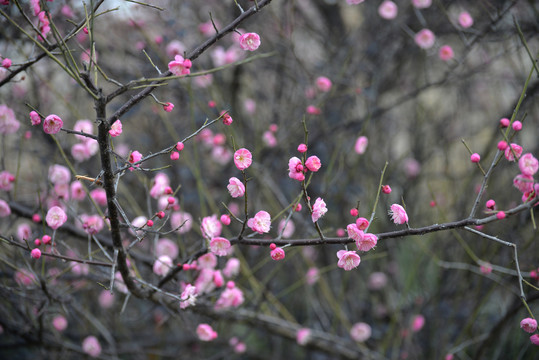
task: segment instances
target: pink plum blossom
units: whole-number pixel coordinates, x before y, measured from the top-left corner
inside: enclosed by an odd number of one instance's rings
[[[67,327],[68,323],[66,319],[63,315],[57,315],[53,318],[52,322],[53,326],[56,330],[60,332],[64,331]]]
[[[167,102],[164,106],[163,104],[163,109],[167,112],[171,112],[173,110],[174,106],[174,104],[169,102]]]
[[[6,191],[10,191],[13,187],[13,183],[15,180],[15,176],[9,172],[7,171],[3,171],[1,172],[0,173],[0,190]]]
[[[252,230],[257,232],[260,234],[266,233],[270,231],[271,225],[271,217],[269,213],[265,211],[260,211],[256,213],[254,217],[249,219],[247,223],[247,224]]]
[[[378,239],[377,236],[371,233],[365,233],[360,236],[359,240],[356,240],[356,245],[359,251],[368,251],[375,247],[377,244]]]
[[[347,229],[348,235],[349,237],[357,242],[357,241],[361,240],[361,239],[363,235],[363,231],[358,228],[357,224],[354,223],[352,224],[347,225]]]
[[[24,242],[25,238],[27,240],[29,240],[32,234],[32,231],[30,225],[27,223],[21,223],[17,228],[17,236],[21,242]]]
[[[257,50],[260,45],[261,41],[260,40],[260,36],[256,33],[246,33],[242,35],[241,35],[239,39],[239,44],[242,50],[254,51]]]
[[[92,235],[96,234],[100,231],[101,231],[104,226],[104,222],[102,217],[99,215],[92,215],[82,214],[81,217],[82,222],[82,227],[88,234]]]
[[[530,339],[531,343],[537,346],[539,346],[539,334],[535,334],[531,336],[530,335]]]
[[[171,259],[175,259],[178,255],[179,251],[178,247],[175,242],[167,238],[163,238],[159,239],[156,245],[156,256],[159,257],[163,255],[168,255]]]
[[[153,268],[153,272],[157,275],[161,276],[165,276],[168,272],[172,266],[172,260],[169,256],[165,255],[161,255],[154,263]]]
[[[419,314],[419,315],[414,316],[412,320],[412,330],[413,332],[417,332],[421,330],[424,326],[425,322],[425,318],[424,316]]]
[[[518,174],[513,180],[513,184],[517,189],[523,193],[529,193],[533,191],[534,189],[534,181],[533,176],[529,175]]]
[[[173,212],[170,217],[170,221],[172,228],[176,230],[180,234],[184,234],[190,231],[193,223],[193,219],[191,214],[186,212]]]
[[[186,50],[185,45],[181,42],[177,40],[172,40],[171,42],[167,44],[166,49],[166,53],[169,58],[176,57],[174,56],[179,55],[183,54]]]
[[[474,22],[472,17],[467,11],[463,11],[459,14],[458,19],[458,21],[461,27],[466,28],[468,28],[472,26]]]
[[[277,146],[278,141],[273,132],[269,131],[265,131],[263,134],[262,139],[265,144],[269,147],[273,147]]]
[[[361,155],[361,154],[365,153],[366,149],[368,145],[368,138],[365,136],[359,136],[355,143],[354,149],[356,153]]]
[[[102,206],[106,206],[107,204],[107,199],[106,192],[104,189],[100,188],[96,189],[95,189],[90,192],[90,196],[98,205]]]
[[[389,211],[389,215],[390,215],[392,220],[395,224],[399,224],[401,225],[408,222],[408,216],[405,210],[401,205],[397,204],[392,204]]]
[[[303,181],[305,178],[304,172],[304,168],[300,159],[296,157],[291,157],[288,164],[289,170],[289,177],[296,180],[301,181]]]
[[[323,92],[328,92],[331,90],[332,84],[331,80],[328,78],[323,76],[316,78],[316,85],[319,90]]]
[[[355,323],[350,330],[350,335],[354,341],[359,342],[364,342],[370,338],[372,332],[371,327],[367,324],[363,322],[358,322],[360,323]]]
[[[116,137],[120,135],[122,132],[122,124],[120,120],[118,118],[111,126],[109,133],[112,137]]]
[[[523,150],[521,146],[517,144],[513,143],[511,143],[505,150],[505,154],[504,152],[505,158],[509,161],[515,161],[515,154],[517,159],[519,159],[521,155]]]
[[[231,177],[229,180],[229,185],[227,185],[227,188],[230,194],[233,198],[242,197],[245,193],[245,187],[243,183],[239,179],[235,177]]]
[[[349,251],[341,250],[337,252],[337,257],[339,258],[338,265],[339,268],[343,268],[344,270],[349,271],[357,267],[360,263],[360,256],[354,251]]]
[[[311,156],[306,160],[305,165],[309,171],[316,172],[321,168],[321,163],[320,159],[316,156]]]
[[[48,134],[55,134],[59,132],[63,125],[63,121],[62,120],[59,116],[52,114],[47,116],[43,122],[43,128],[45,133]]]
[[[306,282],[308,285],[312,285],[318,281],[320,277],[320,273],[318,269],[316,267],[313,267],[309,268],[305,276],[306,280]]]
[[[396,18],[398,12],[398,8],[396,4],[392,1],[387,0],[382,2],[378,9],[378,12],[381,17],[387,20],[390,20]]]
[[[101,353],[102,349],[100,344],[98,340],[95,336],[88,336],[83,340],[82,347],[83,351],[87,354],[92,357],[98,357]]]
[[[427,29],[421,29],[414,37],[414,39],[416,43],[420,48],[424,49],[428,49],[432,47],[434,45],[435,41],[435,36],[433,32],[431,30]]]
[[[439,58],[444,61],[448,61],[454,58],[454,53],[452,48],[448,45],[444,45],[440,48],[439,53]]]
[[[35,111],[31,111],[29,115],[30,116],[31,124],[34,126],[41,124],[41,118],[37,112]]]
[[[222,229],[222,225],[217,217],[218,216],[214,214],[214,215],[202,218],[201,229],[201,231],[203,235],[209,239],[220,236]]]
[[[198,337],[201,341],[205,341],[208,342],[213,340],[218,337],[218,334],[213,329],[210,325],[203,323],[205,324],[199,324],[197,327],[196,332]]]
[[[290,238],[293,234],[295,230],[295,225],[293,221],[288,219],[288,223],[285,219],[283,219],[279,222],[278,229],[279,233],[282,233],[282,237],[285,238]]]
[[[537,329],[537,322],[535,319],[531,318],[526,318],[522,320],[521,319],[520,326],[525,332],[532,333],[536,331]]]
[[[136,150],[130,153],[128,160],[131,164],[133,164],[140,161],[142,158],[142,154]],[[140,164],[136,165],[139,166]]]
[[[230,278],[234,277],[239,274],[240,268],[240,260],[236,258],[230,258],[225,265],[224,270],[223,268],[223,273],[226,277]]]
[[[302,346],[306,345],[309,341],[310,340],[311,330],[307,328],[302,328],[298,330],[296,334],[296,340],[298,344]]]
[[[183,309],[187,308],[187,307],[195,305],[197,296],[196,287],[190,284],[187,284],[181,294],[180,308]]]
[[[14,111],[6,105],[1,104],[0,107],[0,134],[12,134],[16,132],[19,128],[20,124],[18,120],[16,120]]]
[[[215,269],[216,266],[218,261],[216,256],[212,251],[201,256],[197,261],[197,268],[202,269]]]
[[[54,206],[48,210],[46,217],[46,222],[49,227],[53,229],[56,229],[62,226],[67,220],[67,216],[62,208],[61,208],[57,206]]]
[[[272,259],[277,261],[285,258],[285,252],[282,248],[278,247],[274,248],[276,249],[271,250],[270,255]]]
[[[28,270],[26,269],[20,269],[16,271],[14,275],[14,279],[16,283],[23,286],[28,287],[35,283],[36,282],[36,278],[34,274]]]
[[[539,167],[539,163],[537,159],[530,153],[526,153],[520,157],[518,164],[519,164],[519,168],[523,175],[527,175],[532,176],[538,171]]]
[[[317,198],[313,206],[313,211],[311,216],[312,218],[313,223],[318,221],[321,217],[325,215],[328,210],[324,201],[324,200],[319,197],[320,198]]]
[[[321,113],[321,109],[313,105],[308,105],[306,109],[307,114],[312,115],[320,115]]]
[[[216,255],[219,256],[226,256],[231,246],[230,241],[225,238],[221,237],[215,237],[211,239],[210,244],[210,251]]]
[[[244,301],[244,297],[243,293],[240,289],[235,286],[234,282],[229,281],[225,290],[221,294],[218,300],[216,301],[215,306],[216,309],[222,309],[240,306]]]
[[[192,63],[189,59],[185,59],[180,55],[175,55],[175,57],[173,61],[169,62],[168,67],[170,72],[177,76],[187,75],[190,74],[190,68],[192,67]]]
[[[31,257],[35,259],[39,259],[41,257],[41,253],[40,249],[36,248],[32,249],[31,253]]]
[[[248,168],[252,163],[252,155],[250,151],[244,148],[239,148],[234,154],[234,162],[237,168],[242,171]]]
[[[369,221],[365,218],[364,217],[360,217],[356,219],[356,225],[359,230],[363,230],[367,229],[369,225]]]

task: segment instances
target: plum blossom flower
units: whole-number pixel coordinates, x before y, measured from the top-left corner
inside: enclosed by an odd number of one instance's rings
[[[210,325],[206,324],[199,324],[197,327],[197,335],[200,340],[205,341],[211,341],[217,338],[217,332],[213,330],[213,329]]]
[[[389,215],[391,216],[392,220],[395,224],[399,224],[401,225],[408,222],[408,216],[405,210],[401,205],[397,204],[392,204],[389,211]]]
[[[261,41],[260,40],[260,36],[256,33],[246,33],[242,35],[241,35],[239,39],[239,44],[242,50],[254,51],[257,50],[260,45]]]
[[[175,259],[178,255],[179,251],[178,247],[175,242],[167,238],[163,238],[159,239],[156,245],[156,256],[159,257],[163,255],[168,255],[171,259]]]
[[[306,109],[307,114],[314,115],[320,115],[321,113],[321,109],[313,105],[308,105]]]
[[[164,106],[163,104],[163,109],[167,112],[171,112],[173,110],[174,106],[174,104],[169,102],[167,102]]]
[[[181,309],[184,309],[190,306],[192,306],[196,304],[197,293],[196,292],[196,287],[190,284],[186,284],[185,288],[181,294],[180,299],[181,299],[180,306]]]
[[[537,322],[535,319],[531,318],[526,318],[520,321],[520,327],[525,331],[529,333],[532,333],[536,331],[537,327]]]
[[[306,160],[305,165],[309,171],[316,172],[321,168],[321,163],[320,159],[316,156],[311,156]]]
[[[539,346],[539,334],[535,334],[531,336],[530,335],[530,339],[531,343],[537,346]]]
[[[285,258],[285,252],[282,248],[278,247],[274,248],[276,249],[271,250],[270,255],[272,259],[277,261]]]
[[[225,238],[221,237],[214,237],[210,242],[210,251],[216,255],[219,256],[226,256],[231,246],[230,241]]]
[[[186,49],[184,44],[181,42],[177,40],[172,40],[171,42],[167,44],[166,48],[166,52],[167,56],[171,58],[177,56],[175,55],[180,55],[184,53]]]
[[[193,219],[191,214],[186,212],[173,212],[170,217],[170,221],[172,228],[176,230],[180,234],[184,234],[190,231],[193,223]]]
[[[31,252],[31,257],[35,259],[39,259],[41,256],[41,250],[37,248],[34,248]]]
[[[98,215],[91,215],[83,214],[81,215],[82,225],[83,229],[90,235],[94,235],[101,231],[104,226],[104,222],[102,217]]]
[[[237,178],[232,176],[229,180],[229,185],[227,185],[227,188],[230,194],[233,198],[242,197],[245,193],[245,187],[243,183]]]
[[[367,324],[363,322],[358,322],[360,323],[355,323],[350,330],[350,335],[354,341],[359,342],[364,342],[370,338],[371,336],[372,331],[371,327]]]
[[[298,344],[303,346],[307,344],[309,342],[311,333],[311,330],[307,328],[302,328],[298,330],[296,334],[296,340]]]
[[[349,271],[355,268],[359,265],[361,260],[360,259],[359,255],[354,251],[349,251],[341,250],[337,252],[337,257],[339,258],[338,265],[339,268],[343,268],[344,270]]]
[[[534,181],[533,176],[529,175],[519,174],[513,180],[513,184],[517,189],[523,193],[529,193],[533,191],[534,187]]]
[[[153,268],[153,272],[157,275],[161,276],[165,276],[168,272],[172,266],[172,259],[167,255],[161,255],[154,263]]]
[[[422,315],[421,314],[414,316],[414,317],[412,321],[412,330],[413,332],[417,332],[421,330],[424,327],[425,323],[425,317]]]
[[[352,224],[347,225],[347,229],[348,235],[349,237],[357,242],[357,241],[361,240],[361,239],[363,235],[363,231],[358,228],[357,224],[354,223]]]
[[[300,159],[296,157],[291,157],[288,164],[289,170],[289,177],[291,178],[299,181],[303,181],[305,178],[304,172],[304,168]]]
[[[313,223],[317,221],[323,216],[325,215],[328,210],[326,206],[326,204],[323,199],[319,197],[320,198],[317,198],[313,206],[312,219]]]
[[[173,73],[174,75],[179,76],[186,75],[190,74],[190,68],[192,67],[192,63],[190,59],[185,59],[180,55],[175,55],[175,57],[173,61],[169,62],[168,67],[169,71]]]
[[[102,349],[100,344],[98,340],[95,336],[88,336],[83,340],[82,347],[83,351],[92,357],[98,357],[101,353]]]
[[[241,306],[240,305],[244,302],[244,298],[243,293],[240,289],[236,287],[233,281],[228,281],[226,288],[221,294],[218,300],[216,301],[215,306],[216,309],[221,309]]]
[[[202,218],[201,229],[201,231],[203,235],[209,239],[220,236],[222,229],[222,225],[217,217],[218,216],[214,214],[214,215]]]
[[[467,11],[463,11],[459,14],[458,19],[458,21],[461,27],[466,28],[468,28],[472,26],[474,22],[472,17]]]
[[[247,224],[252,230],[257,232],[260,234],[266,233],[270,231],[271,225],[271,217],[269,213],[265,211],[260,211],[256,213],[254,217],[249,219],[247,223]]]
[[[319,90],[323,92],[328,92],[331,90],[332,84],[331,80],[328,78],[323,76],[316,78],[316,85]]]
[[[240,268],[240,260],[236,258],[230,258],[225,265],[223,272],[224,275],[229,278],[234,277],[239,274]]]
[[[71,175],[69,169],[66,167],[61,165],[55,164],[56,165],[51,165],[48,170],[48,178],[51,183],[55,185],[60,185],[67,184],[69,183],[71,179]]]
[[[532,176],[538,171],[539,167],[539,163],[537,159],[530,153],[526,153],[520,157],[518,164],[521,171],[523,175],[527,175]]]
[[[356,219],[356,225],[359,230],[363,230],[367,229],[369,225],[369,221],[366,218],[362,217],[358,217],[360,218]]]
[[[279,223],[278,227],[279,233],[282,233],[282,237],[285,238],[290,238],[293,234],[295,230],[295,225],[293,221],[288,219],[288,223],[285,219],[282,219]]]
[[[439,58],[444,61],[448,61],[454,58],[454,53],[452,48],[448,45],[444,45],[440,48],[439,53]]]
[[[237,168],[242,171],[248,168],[252,163],[252,155],[250,151],[244,148],[239,148],[234,154],[234,162]]]
[[[54,317],[52,322],[53,326],[56,330],[60,332],[64,331],[67,327],[68,323],[65,317],[61,315],[58,315]]]
[[[354,149],[356,153],[361,155],[361,154],[365,153],[366,149],[368,145],[368,138],[365,136],[360,136],[356,141],[354,148]]]
[[[414,37],[414,39],[416,43],[420,48],[424,49],[428,49],[432,47],[434,45],[435,41],[435,36],[433,32],[431,30],[427,29],[421,29]]]
[[[118,119],[111,125],[111,130],[110,128],[109,133],[112,137],[116,137],[119,136],[122,132],[122,124],[120,120]]]
[[[52,114],[47,116],[43,122],[43,128],[45,133],[48,134],[55,134],[59,132],[63,125],[63,121],[62,120],[59,116]]]
[[[504,154],[506,159],[509,161],[515,161],[515,154],[517,159],[519,159],[521,155],[523,150],[521,146],[515,143],[511,143],[505,150]]]
[[[0,172],[0,190],[9,191],[13,188],[13,183],[15,180],[15,176],[9,172],[7,171],[4,171]]]
[[[360,236],[359,240],[356,240],[356,244],[357,248],[361,251],[368,251],[375,247],[378,239],[376,235],[369,233],[364,233]]]
[[[16,132],[19,128],[20,124],[18,120],[16,120],[14,111],[6,105],[0,105],[0,134],[12,134]]]
[[[67,216],[62,208],[61,208],[57,206],[54,206],[48,210],[46,217],[46,222],[49,227],[53,229],[56,229],[62,226],[67,220]]]
[[[31,111],[29,114],[31,122],[32,125],[35,126],[41,124],[41,118],[37,112],[35,111]]]
[[[386,0],[379,6],[378,11],[379,15],[383,18],[387,20],[391,20],[395,18],[396,18],[398,12],[398,8],[396,4],[392,1]]]

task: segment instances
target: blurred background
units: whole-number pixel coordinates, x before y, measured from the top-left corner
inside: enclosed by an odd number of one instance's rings
[[[231,199],[226,187],[231,176],[242,178],[231,159],[235,149],[245,147],[253,153],[253,165],[247,170],[249,218],[262,209],[272,214],[270,234],[252,237],[271,239],[280,236],[279,222],[291,215],[285,235],[292,241],[319,237],[305,205],[301,212],[291,211],[301,192],[300,183],[288,177],[288,160],[296,155],[308,128],[307,155],[319,156],[323,168],[312,176],[308,191],[311,199],[324,198],[329,212],[318,222],[325,237],[344,237],[346,226],[355,221],[349,210],[355,206],[366,219],[376,212],[368,232],[383,233],[406,228],[393,223],[387,212],[392,203],[404,204],[413,228],[468,218],[483,178],[467,148],[481,156],[480,166],[489,169],[503,135],[499,119],[511,118],[526,84],[526,94],[514,119],[522,122],[523,130],[509,133],[525,153],[538,154],[538,71],[526,83],[539,49],[538,5],[533,1],[394,1],[367,1],[354,5],[352,0],[274,0],[194,60],[190,77],[170,80],[121,117],[123,134],[112,140],[118,166],[135,150],[147,157],[184,139],[225,110],[235,119],[230,127],[217,122],[186,142],[178,160],[172,161],[166,153],[143,163],[143,171],[124,172],[118,185],[118,199],[130,221],[140,216],[149,218],[163,206],[151,193],[158,174],[165,175],[179,206],[156,223],[164,234],[150,232],[132,250],[131,264],[136,274],[156,286],[160,277],[152,272],[158,242],[166,237],[180,249],[173,263],[182,264],[205,244],[199,227],[203,218],[233,211],[243,220],[243,198]],[[217,269],[223,269],[229,257],[240,259],[240,273],[231,277],[246,299],[237,311],[211,311],[222,290],[214,289],[197,297],[197,305],[181,311],[117,291],[107,304],[110,267],[83,266],[50,257],[34,260],[24,251],[3,241],[0,257],[0,326],[0,353],[4,358],[72,358],[87,355],[81,344],[88,335],[96,336],[103,348],[98,358],[153,359],[183,358],[294,359],[374,358],[379,359],[518,359],[534,359],[539,353],[518,323],[530,315],[521,301],[513,249],[461,229],[382,240],[375,249],[361,255],[361,265],[349,273],[337,267],[337,253],[344,245],[288,246],[285,260],[272,261],[267,247],[235,245],[230,256],[218,259]],[[50,165],[72,166],[72,175],[99,176],[100,154],[76,150],[82,140],[63,132],[53,138],[30,124],[28,113],[57,114],[64,120],[64,128],[74,129],[79,120],[89,119],[96,134],[94,100],[53,61],[44,57],[0,87],[0,104],[11,108],[21,127],[15,134],[1,134],[1,170],[17,175],[12,190],[0,191],[0,198],[10,203],[12,215],[0,219],[0,234],[17,240],[23,223],[30,227],[29,241],[53,232],[43,223],[32,223],[32,213],[45,214],[50,204],[63,204],[69,222],[55,233],[59,254],[88,259],[88,238],[82,229],[80,214],[106,213],[105,206],[59,194],[48,177]],[[158,1],[146,6],[129,1],[103,1],[87,34],[81,30],[65,44],[80,70],[85,71],[93,37],[99,72],[93,66],[89,76],[106,95],[133,80],[158,77],[176,55],[186,55],[241,14],[234,1]],[[537,315],[539,253],[533,212],[525,211],[481,228],[485,233],[516,244],[530,311]],[[0,80],[43,52],[7,18],[36,38],[25,16],[39,26],[30,1],[11,2],[0,7],[0,55],[13,61],[12,69],[0,73]],[[485,200],[495,199],[497,210],[507,210],[522,203],[522,193],[512,185],[519,165],[502,158],[493,171],[475,217],[486,217]],[[42,2],[61,37],[85,18],[85,8],[77,1]],[[183,284],[196,282],[199,271],[182,271],[163,289],[180,295]],[[239,33],[259,33],[262,45],[254,52],[244,51],[238,45]],[[202,343],[194,331],[199,323],[209,323],[219,335],[213,342]],[[141,89],[130,90],[112,100],[107,107],[109,116]],[[349,333],[356,323],[367,323],[372,333],[361,341]],[[302,346],[295,337],[297,327],[311,329],[314,341]],[[223,236],[232,240],[242,228],[236,220],[223,228]],[[375,208],[381,174],[387,161],[383,184],[391,185],[392,194],[382,194]],[[173,214],[189,221],[180,231],[174,231]],[[106,249],[111,244],[106,225],[98,234]],[[67,328],[61,331],[52,323],[59,314],[67,320]],[[369,141],[365,150],[357,149],[356,140],[364,135]],[[108,260],[93,244],[93,260]],[[237,0],[244,10],[254,5],[253,1]],[[126,245],[136,238],[125,228]],[[171,113],[162,108],[166,101],[175,104]],[[434,38],[415,36],[426,28]],[[36,280],[22,282],[21,270]],[[85,3],[88,14],[98,2]],[[100,187],[85,182],[87,192]],[[52,44],[57,42],[53,32],[46,39]],[[263,316],[276,320],[270,326]]]

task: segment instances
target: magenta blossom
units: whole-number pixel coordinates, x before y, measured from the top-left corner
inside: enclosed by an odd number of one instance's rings
[[[55,134],[59,132],[63,125],[63,121],[62,120],[59,116],[52,114],[45,118],[43,125],[44,132],[47,134]]]
[[[112,137],[116,137],[119,136],[122,132],[122,124],[120,120],[118,119],[111,125],[111,130],[110,128],[109,133]]]
[[[289,177],[296,180],[301,181],[303,181],[305,178],[304,172],[304,168],[300,159],[296,157],[292,157],[289,161],[288,165],[289,169]]]
[[[254,217],[249,219],[247,223],[247,224],[252,230],[257,232],[260,234],[266,233],[270,231],[271,225],[271,217],[269,213],[265,211],[259,211]]]
[[[237,168],[242,171],[248,168],[252,163],[252,155],[250,151],[244,148],[239,148],[234,154],[234,162]]]
[[[170,62],[169,61],[168,67],[170,72],[177,76],[187,75],[190,74],[190,69],[192,65],[191,61],[189,59],[185,59],[180,55],[176,55],[174,60]]]
[[[246,33],[242,35],[241,35],[239,39],[239,44],[242,50],[254,51],[257,50],[260,45],[261,41],[260,40],[260,36],[256,33]]]
[[[339,268],[342,268],[347,271],[351,270],[359,265],[361,260],[360,259],[359,255],[354,251],[349,251],[341,250],[337,252],[337,257],[339,258],[338,265]]]
[[[218,256],[226,256],[231,246],[230,241],[225,238],[221,237],[215,237],[211,239],[210,244],[210,251],[214,254]]]
[[[53,229],[56,229],[62,226],[67,220],[67,216],[63,209],[57,206],[54,206],[48,210],[46,217],[46,222],[49,227]]]
[[[245,193],[245,187],[243,183],[237,178],[232,176],[229,180],[229,185],[227,185],[227,188],[230,194],[233,198],[242,197]]]
[[[313,223],[317,221],[323,216],[325,215],[328,210],[324,201],[324,200],[319,197],[320,198],[317,198],[313,206],[312,219]]]
[[[408,216],[405,210],[401,205],[397,204],[393,204],[390,208],[389,215],[391,216],[392,220],[395,224],[399,224],[401,225],[408,222]]]
[[[306,160],[305,165],[309,171],[316,172],[321,168],[321,163],[320,159],[316,156],[311,156]]]

